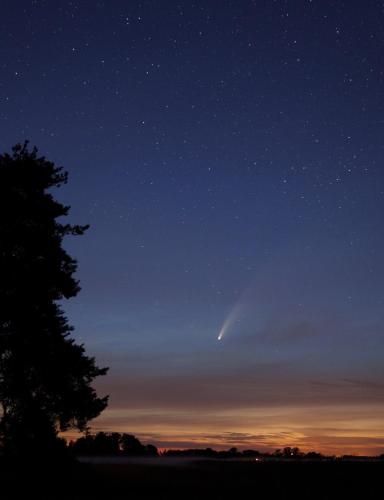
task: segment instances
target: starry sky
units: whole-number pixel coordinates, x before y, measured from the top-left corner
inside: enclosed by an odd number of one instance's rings
[[[100,394],[110,393],[110,406],[93,424],[93,430],[125,431],[164,448],[199,446],[252,448],[270,450],[289,445],[331,453],[384,453],[383,284],[384,271],[382,217],[384,205],[384,8],[381,1],[337,0],[72,0],[3,0],[0,36],[0,144],[2,152],[25,139],[70,173],[69,184],[53,194],[72,206],[70,222],[91,224],[86,236],[67,239],[66,248],[78,261],[82,292],[64,306],[78,339],[110,372],[96,384]]]

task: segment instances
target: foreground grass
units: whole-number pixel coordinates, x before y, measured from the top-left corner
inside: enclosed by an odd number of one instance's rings
[[[40,499],[131,499],[154,499],[158,500],[187,499],[187,500],[261,498],[265,499],[300,500],[362,499],[366,500],[382,498],[382,479],[384,475],[384,463],[312,462],[307,463],[293,462],[260,463],[252,462],[201,461],[192,463],[171,464],[161,467],[149,464],[78,464],[70,467],[46,465],[42,467],[36,466],[11,472],[5,465],[0,480],[1,488],[0,499],[29,498],[36,495]],[[21,488],[24,492],[21,498]]]

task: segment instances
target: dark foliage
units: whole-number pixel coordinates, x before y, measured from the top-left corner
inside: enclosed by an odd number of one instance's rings
[[[97,367],[93,358],[87,357],[83,346],[76,343],[70,336],[72,329],[57,302],[76,296],[80,288],[73,276],[76,270],[76,261],[69,256],[62,246],[63,238],[67,235],[81,235],[88,227],[60,223],[57,219],[67,216],[69,209],[54,199],[49,190],[67,182],[67,173],[42,157],[38,157],[36,148],[30,151],[26,143],[14,146],[12,153],[0,156],[0,350],[0,401],[2,408],[0,427],[0,437],[4,452],[15,455],[24,454],[29,450],[45,452],[63,449],[62,443],[58,438],[58,432],[69,428],[86,429],[87,422],[100,414],[107,404],[107,398],[99,398],[90,384],[95,377],[105,374],[107,369]]]
[[[124,433],[108,433],[100,432],[94,435],[88,434],[86,436],[82,437],[70,444],[71,451],[76,455],[81,455],[98,456],[105,455],[138,456],[158,456],[158,451],[156,447],[152,445],[143,445],[135,436]]]

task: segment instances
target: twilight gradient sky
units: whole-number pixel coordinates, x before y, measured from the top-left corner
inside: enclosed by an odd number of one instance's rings
[[[384,309],[383,217],[384,199],[384,9],[381,0],[192,0],[93,1],[3,0],[0,24],[0,144],[2,152],[26,137],[49,158],[68,169],[71,182],[56,195],[72,206],[71,221],[92,224],[86,236],[66,241],[68,249],[78,259],[82,293],[65,306],[77,336],[101,364],[110,365],[109,375],[97,383],[101,393],[110,393],[110,406],[94,424],[94,429],[127,431],[159,446],[202,446],[274,449],[288,444],[333,453],[384,453]],[[224,322],[228,324],[222,341],[216,339]]]

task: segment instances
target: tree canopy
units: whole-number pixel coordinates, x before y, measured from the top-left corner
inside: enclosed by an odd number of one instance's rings
[[[95,377],[106,374],[107,368],[99,368],[92,357],[87,356],[83,345],[77,344],[71,335],[73,329],[69,324],[60,304],[62,300],[76,296],[80,289],[74,276],[78,264],[63,248],[63,238],[68,235],[82,235],[88,226],[73,225],[60,222],[67,215],[70,209],[54,199],[51,190],[67,183],[67,173],[43,157],[38,156],[36,148],[29,150],[27,142],[13,147],[11,154],[0,155],[0,400],[2,411],[0,426],[0,438],[4,451],[15,454],[22,453],[38,444],[41,450],[53,449],[58,443],[58,432],[73,428],[85,430],[89,421],[99,415],[107,404],[107,397],[98,397],[91,384]]]

